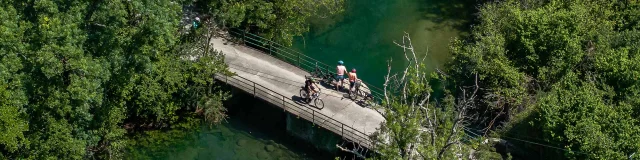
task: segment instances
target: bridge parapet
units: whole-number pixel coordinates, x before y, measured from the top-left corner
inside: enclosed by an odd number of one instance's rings
[[[375,147],[373,142],[369,135],[358,130],[333,118],[313,109],[306,105],[303,105],[289,97],[283,95],[259,84],[240,76],[228,76],[220,74],[216,74],[214,78],[229,85],[233,86],[246,92],[253,95],[254,97],[259,98],[276,106],[293,115],[295,115],[308,121],[318,126],[326,129],[340,136],[344,139],[357,143],[364,147],[371,149]]]

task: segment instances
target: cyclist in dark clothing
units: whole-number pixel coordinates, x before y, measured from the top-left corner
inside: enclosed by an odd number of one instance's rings
[[[320,89],[317,85],[314,78],[310,78],[305,81],[305,88],[307,92],[310,97],[306,97],[306,98],[310,98],[311,96],[316,94],[318,89],[319,91]]]

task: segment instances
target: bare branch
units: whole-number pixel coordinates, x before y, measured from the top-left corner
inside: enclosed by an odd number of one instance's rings
[[[449,75],[448,75],[444,72],[438,68],[436,68],[436,72],[447,77],[449,77]]]
[[[391,58],[388,62],[388,72],[386,76],[385,77],[385,81],[383,85],[384,93],[385,100],[388,102],[390,102],[389,99],[388,92],[387,90],[389,82],[391,67],[392,60]]]
[[[355,155],[360,158],[366,159],[366,156],[363,154],[359,152],[362,152],[357,149],[349,149],[345,147],[339,146],[341,145],[336,144],[336,147],[342,151],[351,153]]]
[[[417,69],[420,67],[418,66],[419,64],[416,57],[414,47],[413,47],[411,39],[408,33],[405,32],[405,36],[408,41],[411,52],[411,53],[413,56],[414,61],[415,69]],[[417,72],[415,73],[417,74]],[[419,75],[415,75],[417,76]]]
[[[407,50],[413,50],[412,46],[407,47],[405,44],[406,44],[405,41],[405,36],[403,36],[402,43],[402,45],[398,44],[397,42],[393,41],[393,43],[402,48],[403,48],[403,52],[406,60],[408,61],[406,62],[411,62],[408,56],[407,55]]]
[[[424,86],[413,86],[414,81],[418,83],[429,83],[429,77],[427,72],[420,69],[426,59],[427,53],[420,61],[417,57],[409,34],[405,33],[401,43],[394,41],[393,43],[402,48],[405,58],[409,64],[400,73],[391,75],[391,61],[388,62],[387,74],[385,77],[384,90],[387,107],[395,107],[395,105],[399,105],[401,111],[391,111],[384,116],[397,116],[395,121],[387,122],[388,125],[399,125],[399,130],[397,127],[392,129],[388,128],[381,130],[381,135],[390,140],[392,144],[390,149],[395,149],[403,159],[424,158],[436,158],[441,159],[451,153],[459,157],[462,149],[461,131],[468,119],[467,112],[470,108],[474,108],[476,95],[479,89],[478,80],[478,74],[475,75],[475,86],[460,87],[461,95],[454,99],[452,112],[444,112],[446,107],[439,107],[436,98],[435,105],[430,104],[431,90],[415,88]],[[437,68],[436,72],[443,76],[449,76]],[[404,129],[411,126],[410,130]],[[446,128],[440,125],[446,124]],[[396,97],[392,95],[398,93]],[[418,130],[413,130],[416,126]],[[450,147],[457,144],[458,146]],[[425,148],[428,148],[425,153]]]
[[[422,59],[421,62],[424,62],[428,54],[429,48],[428,47],[426,48],[427,52],[426,50],[425,54]]]

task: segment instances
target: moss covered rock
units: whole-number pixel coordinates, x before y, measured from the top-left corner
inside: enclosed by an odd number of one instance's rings
[[[271,158],[270,154],[265,151],[259,151],[256,153],[256,157],[261,160],[266,160],[271,159]]]
[[[236,144],[239,146],[245,146],[248,142],[248,141],[244,139],[241,139],[237,140]]]

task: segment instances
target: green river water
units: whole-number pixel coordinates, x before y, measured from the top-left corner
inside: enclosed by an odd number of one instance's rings
[[[466,35],[465,31],[469,30],[469,19],[474,11],[473,0],[347,0],[348,4],[345,12],[341,15],[329,18],[316,18],[311,21],[311,30],[303,36],[295,38],[293,48],[305,54],[328,64],[334,64],[339,60],[343,60],[348,69],[357,68],[359,77],[376,86],[381,86],[386,72],[387,60],[393,59],[393,72],[407,64],[401,48],[396,46],[393,41],[401,42],[405,32],[410,34],[418,57],[426,57],[427,67],[432,70],[443,65],[449,59],[448,45],[452,38]],[[196,159],[231,160],[238,159],[242,160],[261,159],[332,159],[338,155],[327,154],[288,135],[285,130],[282,111],[273,108],[261,101],[249,96],[241,94],[234,94],[234,98],[225,105],[229,110],[230,117],[226,123],[212,128],[205,126],[198,130],[187,133],[160,149],[139,148],[134,151],[136,156],[125,157],[129,159],[160,159],[181,160]]]
[[[452,38],[467,35],[465,31],[469,30],[471,15],[474,11],[474,0],[347,0],[349,4],[344,14],[331,18],[317,18],[312,21],[312,25],[309,32],[303,36],[295,39],[294,48],[311,57],[325,63],[332,65],[336,64],[338,60],[343,60],[348,69],[356,68],[359,78],[376,86],[382,86],[383,78],[387,71],[387,61],[393,58],[392,72],[401,69],[407,64],[402,49],[392,42],[402,43],[402,36],[407,32],[410,36],[418,59],[424,58],[428,69],[432,70],[436,67],[441,67],[450,57],[448,45]]]

